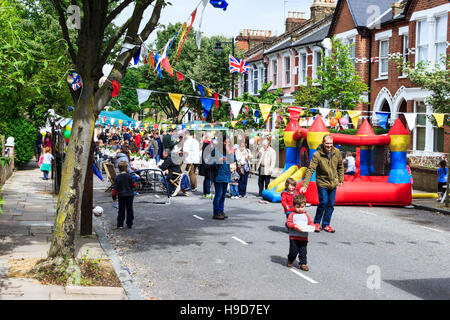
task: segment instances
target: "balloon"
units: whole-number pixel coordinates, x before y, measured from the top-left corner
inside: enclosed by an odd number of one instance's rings
[[[71,131],[71,128],[68,124],[66,127],[66,130]]]
[[[249,140],[249,144],[252,145],[256,142],[255,141],[253,138]]]
[[[342,112],[341,111],[337,111],[336,114],[336,119],[338,119],[338,120],[342,118]]]
[[[67,139],[69,139],[71,135],[71,130],[66,130],[64,133],[64,137]]]
[[[330,121],[330,126],[335,127],[337,125],[338,125],[339,122],[337,118],[332,118]]]
[[[343,117],[339,119],[339,123],[342,125],[347,125],[348,123],[348,119],[345,117]]]

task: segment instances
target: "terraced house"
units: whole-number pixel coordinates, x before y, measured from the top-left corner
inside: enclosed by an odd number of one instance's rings
[[[416,86],[408,80],[407,76],[398,72],[395,62],[389,58],[399,56],[416,64],[420,61],[427,61],[433,64],[438,62],[442,55],[449,56],[449,18],[450,4],[448,0],[349,0],[327,1],[315,1],[311,7],[311,19],[305,20],[303,16],[291,14],[285,22],[288,29],[288,19],[296,19],[298,24],[278,37],[271,37],[247,51],[245,57],[252,67],[248,77],[242,77],[240,81],[239,94],[247,91],[255,95],[262,84],[273,81],[272,89],[282,88],[281,101],[289,103],[293,102],[292,94],[310,77],[314,79],[322,56],[328,54],[321,42],[326,38],[335,37],[348,44],[352,44],[351,58],[354,62],[356,72],[370,89],[363,97],[368,103],[361,103],[356,109],[364,111],[363,115],[370,117],[374,125],[378,124],[376,117],[371,117],[374,111],[386,111],[390,113],[389,121],[391,125],[398,117],[406,124],[403,113],[417,113],[416,125],[411,132],[410,154],[417,156],[446,157],[450,147],[450,136],[443,133],[450,128],[438,128],[432,124],[429,117],[434,111],[425,101],[430,92]]]

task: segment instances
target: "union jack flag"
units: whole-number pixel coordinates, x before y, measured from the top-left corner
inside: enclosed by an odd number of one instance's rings
[[[230,55],[229,58],[230,69],[230,73],[235,73],[239,72],[240,73],[248,73],[249,65],[244,60],[240,60]]]

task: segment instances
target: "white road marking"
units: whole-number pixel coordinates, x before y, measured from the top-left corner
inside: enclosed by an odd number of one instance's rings
[[[373,216],[378,216],[376,214],[362,210],[359,210],[360,212],[365,214]]]
[[[205,219],[196,215],[193,215],[194,217],[200,220],[204,220]]]
[[[443,233],[442,232],[444,231],[436,229],[428,227],[421,227],[423,228],[435,231]]]
[[[292,268],[290,268],[290,270],[299,276],[310,282],[314,284],[317,284],[318,282],[304,275],[298,271]]]
[[[244,245],[248,245],[249,244],[244,241],[234,236],[232,238],[236,240],[237,241],[238,241],[244,244]]]

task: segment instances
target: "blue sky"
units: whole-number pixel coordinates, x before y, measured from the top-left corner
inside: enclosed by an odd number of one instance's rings
[[[304,11],[309,18],[309,8],[314,0],[294,0],[290,1],[280,0],[227,0],[229,5],[226,11],[212,7],[209,3],[206,8],[201,30],[205,36],[220,35],[224,35],[228,37],[237,36],[242,29],[272,30],[272,35],[278,35],[284,32],[284,18],[288,11]],[[200,1],[198,0],[171,0],[172,6],[168,6],[162,11],[160,23],[165,24],[187,21],[193,10]],[[130,6],[115,22],[121,24],[131,15],[132,9]],[[200,19],[202,5],[200,5],[194,26],[197,30]],[[145,18],[149,18],[153,8],[151,7],[145,14]],[[150,40],[154,39],[156,32],[151,35]]]

